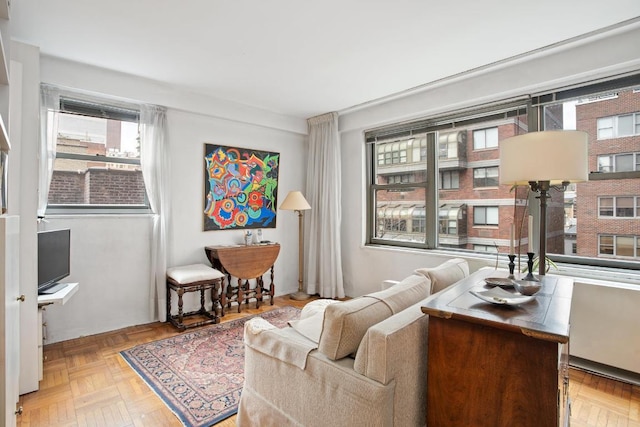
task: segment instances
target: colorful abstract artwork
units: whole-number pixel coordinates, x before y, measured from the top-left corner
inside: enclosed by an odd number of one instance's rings
[[[277,193],[279,160],[279,153],[209,144],[205,144],[205,193],[204,230],[254,229],[259,228],[276,228]]]

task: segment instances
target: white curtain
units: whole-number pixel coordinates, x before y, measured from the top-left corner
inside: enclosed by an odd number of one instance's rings
[[[37,214],[38,218],[44,218],[47,205],[50,184],[52,178],[55,158],[58,127],[59,101],[60,97],[59,91],[54,87],[46,85],[41,85],[40,120],[41,125],[39,155],[39,166],[38,199]]]
[[[156,106],[142,106],[140,111],[141,163],[144,180],[152,211],[151,270],[149,297],[151,320],[155,320],[166,321],[166,279],[168,227],[169,221],[169,187],[168,148],[166,142],[166,110]]]
[[[341,169],[340,142],[338,130],[338,113],[329,113],[308,119],[309,137],[309,147],[307,181],[307,199],[312,209],[305,212],[309,219],[309,231],[307,262],[307,293],[312,294],[318,293],[322,298],[344,298],[344,290],[341,257]]]

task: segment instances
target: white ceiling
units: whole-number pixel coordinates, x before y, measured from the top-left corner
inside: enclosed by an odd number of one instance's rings
[[[192,91],[301,118],[344,109],[552,44],[640,16],[640,0],[542,0],[519,2],[508,0],[452,0],[448,1],[408,0],[327,0],[323,1],[287,0],[173,0],[12,0],[10,25],[13,39],[39,46],[42,53],[165,82]]]

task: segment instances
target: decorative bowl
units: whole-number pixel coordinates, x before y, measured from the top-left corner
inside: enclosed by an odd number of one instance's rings
[[[515,290],[521,294],[529,296],[536,294],[541,288],[543,284],[539,281],[528,280],[520,279],[515,279],[517,280],[512,280]]]

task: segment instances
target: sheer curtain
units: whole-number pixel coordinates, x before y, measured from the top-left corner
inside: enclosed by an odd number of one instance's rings
[[[309,248],[307,258],[308,294],[318,293],[323,298],[344,298],[344,291],[341,258],[341,241],[340,237],[341,217],[341,176],[340,143],[338,131],[338,115],[334,112],[308,119],[309,137],[309,146],[307,184],[307,199],[312,208],[309,212]]]
[[[58,121],[60,93],[56,88],[46,85],[41,85],[40,119],[41,123],[41,131],[39,153],[38,198],[37,214],[38,218],[44,218],[47,205],[50,184],[52,178],[56,151],[56,147],[58,128]]]
[[[149,296],[151,319],[166,320],[166,282],[167,246],[169,215],[169,191],[168,149],[166,143],[166,112],[164,108],[153,106],[142,106],[140,111],[141,163],[144,180],[152,212],[151,269]]]

